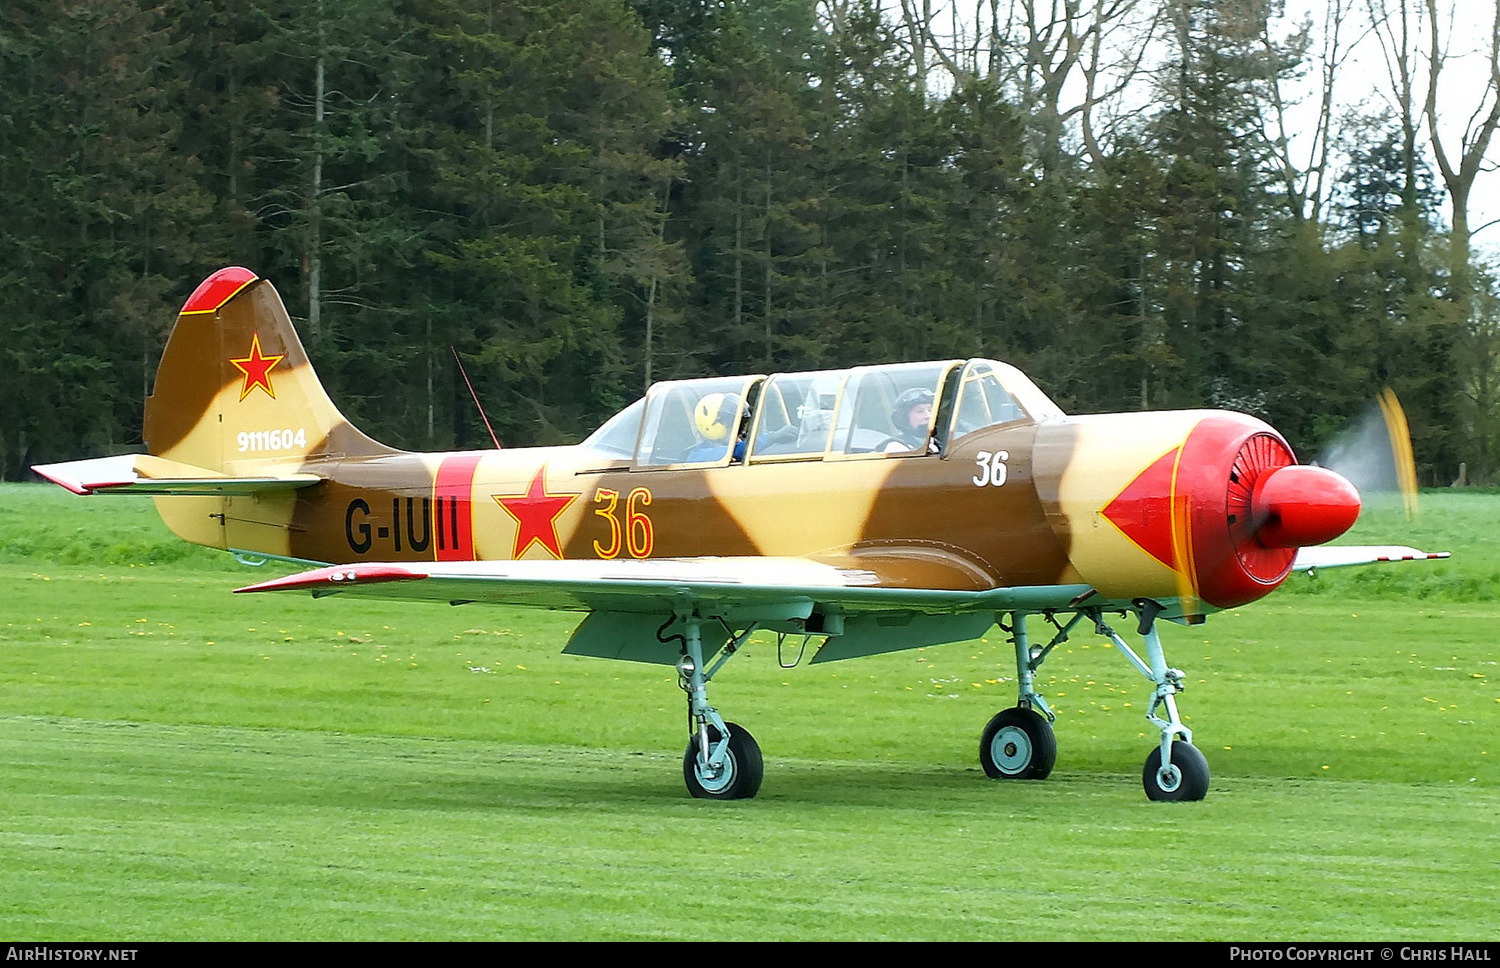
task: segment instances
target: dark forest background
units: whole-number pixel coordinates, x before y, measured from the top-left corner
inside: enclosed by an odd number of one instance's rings
[[[1242,409],[1271,421],[1308,459],[1391,385],[1407,407],[1424,484],[1490,480],[1500,468],[1495,283],[1470,246],[1461,171],[1430,163],[1420,98],[1338,117],[1316,103],[1328,46],[1260,0],[1065,1],[943,41],[924,5],[796,0],[6,0],[0,7],[0,478],[19,479],[28,464],[115,452],[139,443],[142,402],[175,311],[203,276],[228,263],[247,266],[279,287],[330,393],[350,418],[379,439],[413,450],[489,446],[454,359],[457,351],[504,445],[575,441],[657,379],[981,355],[1017,363],[1069,412],[1208,406]],[[1290,82],[1302,77],[1325,148],[1299,164],[1279,131]]]

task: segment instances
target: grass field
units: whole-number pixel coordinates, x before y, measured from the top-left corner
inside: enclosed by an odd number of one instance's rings
[[[0,935],[31,940],[289,939],[981,939],[1496,940],[1500,876],[1500,543],[1500,495],[1429,493],[1415,523],[1387,510],[1367,514],[1348,541],[1408,542],[1454,552],[1453,561],[1296,577],[1265,602],[1164,634],[1170,662],[1189,673],[1182,708],[1215,772],[1209,798],[1198,804],[1148,803],[1139,769],[1155,738],[1146,725],[1147,684],[1103,639],[1079,634],[1043,666],[1041,681],[1058,714],[1059,765],[1044,783],[988,782],[976,762],[979,729],[1015,698],[1010,650],[1001,637],[813,668],[779,669],[773,643],[753,643],[714,680],[713,702],[756,735],[766,755],[766,781],[755,801],[692,801],[683,789],[684,701],[670,669],[559,655],[575,615],[230,594],[232,588],[267,575],[170,537],[146,500],[77,498],[43,485],[0,485],[0,501]]]

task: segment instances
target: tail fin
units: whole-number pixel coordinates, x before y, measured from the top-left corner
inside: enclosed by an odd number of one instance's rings
[[[145,402],[144,438],[152,455],[234,476],[244,476],[272,466],[283,469],[317,459],[395,453],[354,428],[333,404],[314,372],[276,288],[245,268],[229,267],[214,273],[195,290],[183,307],[163,353],[152,394]]]

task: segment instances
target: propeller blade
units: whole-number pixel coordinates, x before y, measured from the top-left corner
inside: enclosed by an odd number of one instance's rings
[[[1418,510],[1415,466],[1409,428],[1405,414],[1394,392],[1386,387],[1366,412],[1324,449],[1317,463],[1338,473],[1352,483],[1367,500],[1379,494],[1399,494],[1408,517],[1414,516]]]
[[[1398,489],[1402,495],[1407,517],[1413,517],[1417,512],[1417,486],[1413,451],[1407,419],[1394,391],[1387,386],[1379,395],[1378,400],[1385,423],[1395,469]]]

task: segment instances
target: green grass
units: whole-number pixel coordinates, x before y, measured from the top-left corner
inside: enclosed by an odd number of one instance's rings
[[[1170,660],[1189,674],[1182,708],[1215,773],[1207,801],[1153,805],[1140,792],[1140,767],[1154,739],[1144,719],[1146,683],[1103,639],[1079,633],[1042,667],[1044,688],[1058,712],[1059,766],[1045,783],[991,783],[977,768],[977,733],[992,713],[1014,702],[1013,666],[1001,637],[817,667],[779,669],[773,643],[753,643],[715,679],[713,702],[760,739],[768,769],[759,798],[735,803],[691,801],[682,787],[683,700],[670,669],[559,655],[573,615],[228,594],[265,573],[174,541],[144,501],[75,498],[53,487],[8,485],[0,499],[0,933],[37,940],[274,939],[1492,939],[1500,854],[1500,679],[1494,644],[1500,609],[1487,592],[1500,577],[1500,495],[1430,494],[1415,523],[1391,511],[1368,514],[1350,540],[1409,543],[1456,553],[1453,561],[1301,577],[1263,603],[1164,633]]]

